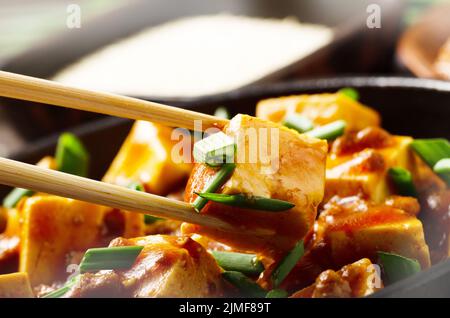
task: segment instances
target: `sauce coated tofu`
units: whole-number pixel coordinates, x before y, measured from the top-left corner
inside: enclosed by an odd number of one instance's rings
[[[382,288],[383,286],[381,279],[375,268],[369,259],[365,258],[353,263],[345,266],[338,271],[328,270],[321,273],[317,278],[315,283],[293,294],[290,298],[320,298],[363,297],[371,294]]]
[[[223,290],[221,276],[221,270],[211,255],[198,243],[188,237],[181,237],[158,235],[130,239],[118,238],[112,241],[110,246],[145,246],[132,267],[127,270],[104,271],[82,274],[80,280],[65,297],[105,297],[109,296],[126,297],[217,297],[222,295]]]
[[[423,269],[430,267],[430,259],[428,247],[425,241],[422,223],[409,211],[402,210],[395,206],[384,204],[374,205],[355,197],[351,198],[335,198],[325,206],[325,210],[321,213],[314,227],[313,246],[323,243],[328,246],[330,258],[335,268],[355,261],[361,258],[367,257],[373,261],[377,261],[376,251],[390,252],[418,260]]]
[[[195,233],[202,234],[229,245],[239,250],[248,250],[257,251],[274,249],[288,250],[299,240],[303,237],[312,226],[316,216],[317,208],[323,197],[327,146],[327,142],[299,134],[295,131],[279,125],[246,115],[238,115],[232,119],[229,125],[223,131],[229,136],[233,137],[237,140],[236,169],[230,178],[218,192],[229,194],[235,194],[239,193],[283,200],[293,203],[295,207],[289,210],[275,213],[251,210],[210,202],[202,209],[201,213],[214,215],[230,223],[235,226],[237,232],[227,233],[213,229],[192,225],[184,224],[181,229],[186,233]],[[245,133],[251,130],[256,131],[257,139],[264,140],[260,128],[265,129],[269,128],[279,132],[279,141],[271,140],[267,146],[270,150],[271,144],[275,142],[279,145],[279,150],[273,158],[271,163],[262,162],[259,157],[253,162],[248,162],[252,152],[250,138],[245,138]],[[215,173],[214,169],[204,164],[196,164],[186,187],[185,198],[186,202],[193,202],[197,197],[193,192],[201,192],[205,185],[209,183]],[[271,170],[267,168],[275,162],[278,169]],[[260,235],[251,235],[250,230],[259,231]],[[243,153],[247,153],[246,161],[239,155]]]
[[[332,196],[337,195],[342,197],[356,195],[360,195],[368,200],[380,203],[394,193],[387,172],[390,167],[401,167],[411,171],[414,171],[414,158],[409,146],[413,139],[411,137],[397,136],[391,136],[381,129],[376,127],[369,127],[357,133],[353,136],[344,136],[335,141],[327,160],[325,197],[324,202],[327,202]],[[364,138],[373,139],[364,141]],[[349,143],[352,146],[344,146]]]
[[[256,110],[256,116],[266,120],[277,122],[283,122],[285,118],[288,114],[295,113],[301,114],[312,121],[314,125],[321,126],[337,120],[345,120],[347,124],[347,129],[351,131],[355,131],[363,129],[369,126],[378,126],[380,123],[380,118],[377,112],[370,108],[340,93],[328,94],[298,95],[268,99],[258,102]]]
[[[141,182],[145,187],[146,191],[152,193],[160,195],[166,195],[178,185],[182,181],[187,179],[192,168],[192,164],[188,163],[176,163],[172,158],[172,150],[174,146],[178,141],[171,139],[172,130],[171,128],[144,121],[136,121],[130,133],[121,148],[103,179],[106,182],[117,184],[123,186],[129,186],[131,182]]]
[[[12,273],[8,274],[0,275],[0,298],[35,298],[31,288],[29,279],[27,273],[23,272]]]
[[[21,206],[21,213],[23,220],[20,251],[19,270],[23,272],[28,272],[32,287],[41,284],[51,284],[55,281],[64,279],[66,275],[66,257],[70,252],[83,251],[88,248],[97,245],[99,241],[103,218],[106,208],[100,206],[71,199],[53,196],[39,195],[25,200]]]

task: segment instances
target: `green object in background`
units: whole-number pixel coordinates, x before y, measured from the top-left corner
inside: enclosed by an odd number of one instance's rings
[[[228,110],[224,107],[218,107],[215,111],[214,116],[225,119],[230,119],[230,115]]]
[[[450,184],[450,158],[445,158],[440,160],[434,165],[433,169],[435,173],[439,174],[447,183],[448,184]]]
[[[307,118],[306,117],[299,114],[294,113],[286,116],[286,117],[283,124],[287,127],[296,130],[300,133],[304,133],[313,129],[314,127],[312,121]]]
[[[289,295],[290,294],[286,291],[282,289],[273,289],[267,293],[265,298],[287,298]]]
[[[74,135],[70,133],[63,133],[59,138],[55,156],[55,158],[57,165],[57,169],[62,172],[68,173],[84,177],[87,177],[88,173],[89,155],[85,148],[79,139]]]
[[[358,101],[360,97],[358,91],[352,88],[348,87],[347,87],[339,90],[338,93],[345,95],[350,98],[356,101]]]
[[[344,133],[346,126],[346,122],[343,120],[338,120],[333,122],[316,128],[306,133],[308,136],[316,138],[323,139],[330,141],[344,134]]]

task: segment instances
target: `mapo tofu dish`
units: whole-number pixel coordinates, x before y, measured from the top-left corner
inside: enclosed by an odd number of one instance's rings
[[[256,105],[256,117],[243,114],[231,118],[226,126],[198,136],[197,132],[185,131],[181,139],[188,140],[187,146],[181,148],[179,139],[173,137],[174,128],[137,120],[103,178],[105,182],[190,203],[196,213],[213,216],[231,225],[229,230],[156,217],[18,188],[14,189],[4,198],[0,213],[0,297],[76,298],[85,297],[240,297],[282,298],[361,297],[367,296],[443,261],[450,255],[450,144],[445,138],[425,139],[394,135],[382,128],[382,120],[375,110],[362,104],[356,91],[347,87],[335,93],[287,96],[262,100]],[[60,136],[56,151],[38,162],[39,166],[81,176],[89,176],[89,155],[81,141],[71,134],[66,133]]]

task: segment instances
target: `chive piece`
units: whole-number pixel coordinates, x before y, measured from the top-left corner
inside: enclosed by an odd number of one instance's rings
[[[256,254],[249,254],[239,253],[220,251],[213,251],[211,252],[220,267],[227,271],[236,271],[241,272],[246,275],[259,275],[264,269],[264,267],[260,260],[258,260]]]
[[[23,197],[29,197],[33,195],[34,193],[33,191],[21,188],[15,188],[4,198],[3,202],[3,206],[6,208],[10,208],[11,209],[16,207],[16,206]]]
[[[432,168],[436,165],[436,163],[442,159],[450,158],[450,144],[447,139],[441,138],[436,138],[434,139],[418,139],[414,140],[411,144],[412,149]]]
[[[150,224],[154,223],[159,220],[164,220],[161,218],[146,214],[144,216],[144,223],[146,224]],[[144,186],[139,182],[132,182],[128,187],[128,188],[137,191],[145,192]]]
[[[212,166],[220,166],[226,163],[234,161],[234,157],[236,145],[233,138],[228,136],[222,132],[218,132],[199,141],[194,144],[193,155],[196,162],[205,163]]]
[[[267,292],[259,285],[241,272],[233,271],[226,271],[222,273],[222,277],[227,281],[236,287],[246,297],[264,298]]]
[[[79,278],[79,275],[77,275],[73,277],[68,281],[60,288],[49,293],[43,296],[42,298],[59,298],[65,295],[75,284]]]
[[[387,279],[390,284],[401,280],[421,271],[421,267],[419,262],[417,260],[408,258],[403,256],[391,253],[383,252],[379,251],[377,253],[384,273]]]
[[[330,140],[336,139],[338,137],[344,134],[344,133],[346,126],[346,122],[343,120],[338,120],[333,122],[316,128],[306,133],[308,136],[321,139]]]
[[[404,196],[417,197],[417,191],[413,182],[412,176],[409,170],[399,167],[393,167],[388,170],[388,174],[394,184],[398,194]]]
[[[265,298],[287,298],[289,294],[288,293],[288,292],[282,289],[272,289],[266,294]]]
[[[281,284],[303,255],[304,253],[304,248],[303,239],[302,241],[297,242],[293,249],[286,255],[278,265],[273,272],[271,276],[274,287],[277,287]]]
[[[214,116],[217,117],[225,119],[230,119],[230,115],[228,109],[224,107],[218,107],[215,111]]]
[[[294,113],[293,114],[289,114],[285,119],[283,124],[287,127],[296,130],[300,133],[304,133],[313,129],[314,128],[313,124],[309,119],[304,116]]]
[[[202,192],[205,193],[212,193],[218,190],[227,180],[233,172],[236,166],[234,163],[228,163],[223,165],[220,169],[214,176],[210,183],[205,186]],[[194,208],[198,213],[205,206],[208,201],[209,200],[198,196],[192,204]]]
[[[294,207],[296,205],[289,202],[281,200],[268,198],[257,196],[249,196],[242,194],[237,194],[229,195],[231,194],[209,193],[195,193],[199,196],[214,202],[222,203],[222,204],[244,208],[248,209],[252,209],[264,211],[276,212],[285,211]]]
[[[88,249],[85,254],[80,264],[80,273],[102,270],[123,269],[130,268],[134,263],[137,257],[142,250],[144,246],[123,246],[119,247],[97,248]]]
[[[79,139],[74,135],[70,133],[63,133],[59,138],[55,156],[56,161],[57,165],[59,171],[85,177],[87,176],[88,172],[89,155],[85,148]]]
[[[440,160],[435,164],[433,168],[434,172],[440,175],[447,183],[448,184],[450,184],[450,158],[446,158]]]
[[[346,87],[339,90],[338,93],[345,95],[350,98],[356,101],[358,101],[360,97],[358,91],[353,88],[347,87]]]

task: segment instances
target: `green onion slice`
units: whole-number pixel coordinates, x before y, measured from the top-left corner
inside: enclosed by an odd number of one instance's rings
[[[281,200],[268,198],[257,196],[249,196],[242,194],[237,194],[229,195],[231,194],[209,193],[195,193],[199,196],[208,200],[215,202],[221,203],[227,205],[239,207],[248,209],[252,209],[264,211],[276,212],[285,211],[294,207],[296,205],[289,202]]]
[[[214,176],[210,183],[205,186],[202,193],[212,193],[218,190],[227,180],[233,172],[236,166],[234,163],[228,163],[223,165],[220,169]],[[204,207],[208,201],[208,199],[198,196],[192,204],[194,208],[198,213]]]
[[[353,88],[347,87],[346,87],[339,90],[338,93],[345,95],[350,98],[356,101],[358,101],[360,97],[358,91]]]
[[[144,246],[125,246],[121,247],[93,248],[87,250],[80,264],[80,273],[104,270],[123,269],[127,269],[131,267],[142,250]]]
[[[313,129],[314,128],[313,124],[309,119],[304,116],[303,116],[299,114],[294,113],[287,115],[283,123],[286,127],[297,130],[300,133],[304,133]]]
[[[441,138],[434,139],[418,139],[414,140],[411,144],[412,149],[432,168],[438,163],[441,159],[450,158],[450,144],[447,139]]]
[[[10,209],[15,208],[21,199],[25,197],[29,197],[33,195],[34,193],[33,191],[21,188],[15,188],[4,198],[3,202],[3,206]]]
[[[226,271],[222,273],[222,277],[227,281],[236,287],[246,297],[264,298],[266,294],[265,290],[255,282],[241,272],[233,271]]]
[[[255,275],[259,275],[264,269],[264,267],[260,260],[258,260],[256,254],[249,254],[239,253],[220,251],[213,251],[211,252],[220,267],[227,271],[233,271],[242,272],[243,274],[252,276]]]
[[[193,154],[196,162],[205,163],[212,166],[219,166],[226,163],[234,162],[234,157],[236,145],[233,138],[228,136],[222,132],[218,132],[203,139],[199,141],[194,144]]]
[[[302,241],[297,242],[293,249],[286,255],[278,265],[273,272],[271,276],[274,287],[277,287],[281,284],[303,255],[304,253],[304,248],[303,239]]]
[[[316,128],[310,131],[306,132],[307,135],[311,137],[328,140],[332,140],[335,139],[340,136],[343,135],[346,127],[346,122],[343,120],[338,120],[333,122]]]
[[[230,115],[228,109],[224,107],[218,107],[215,111],[214,116],[217,117],[225,119],[230,119]]]
[[[390,284],[401,280],[421,271],[421,267],[419,262],[417,260],[408,258],[403,256],[391,253],[383,252],[379,251],[377,253],[384,273],[387,279]]]
[[[433,168],[434,172],[440,175],[447,183],[448,184],[450,184],[450,158],[446,158],[440,160],[435,164]]]
[[[265,298],[287,298],[289,296],[288,292],[282,289],[273,289],[266,294]]]
[[[69,280],[60,288],[43,296],[42,298],[59,298],[65,295],[76,283],[80,276],[78,275],[76,275]]]
[[[74,135],[70,133],[63,133],[59,138],[55,156],[56,161],[57,165],[59,171],[76,175],[86,177],[88,173],[89,155],[87,151],[79,139]]]
[[[410,172],[406,169],[399,167],[393,167],[388,170],[388,174],[394,184],[397,191],[399,195],[406,196],[417,197],[417,191],[413,182],[412,176]]]

